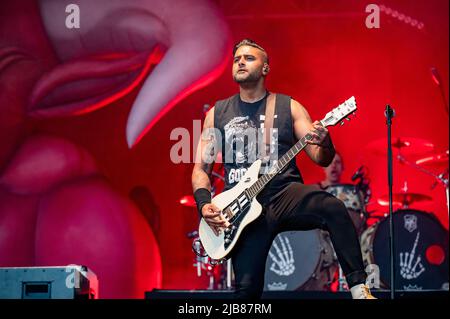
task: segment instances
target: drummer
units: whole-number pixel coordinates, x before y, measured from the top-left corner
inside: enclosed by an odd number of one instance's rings
[[[320,188],[332,194],[343,202],[347,208],[351,218],[359,235],[366,229],[366,218],[364,194],[357,185],[342,183],[341,179],[344,169],[344,164],[342,156],[338,151],[333,160],[329,166],[324,168],[325,179],[319,182],[318,184]]]
[[[321,189],[325,190],[330,186],[338,184],[341,184],[341,177],[344,169],[344,165],[341,154],[340,153],[336,151],[336,153],[333,160],[330,165],[324,168],[325,176],[325,180],[321,181],[318,183]]]

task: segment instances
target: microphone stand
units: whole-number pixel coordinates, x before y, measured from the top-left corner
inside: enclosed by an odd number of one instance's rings
[[[388,131],[387,132],[387,137],[388,141],[387,146],[387,155],[388,175],[389,197],[389,229],[390,257],[390,271],[391,275],[390,279],[391,295],[391,299],[395,299],[395,268],[394,239],[393,214],[393,194],[392,190],[393,182],[393,171],[391,133],[392,119],[395,115],[394,110],[388,104],[385,110],[386,122]]]

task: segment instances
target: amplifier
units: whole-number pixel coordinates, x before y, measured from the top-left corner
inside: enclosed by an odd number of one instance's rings
[[[98,299],[98,283],[97,276],[89,269],[85,266],[77,265],[70,265],[68,266],[34,267],[0,267],[0,299]]]

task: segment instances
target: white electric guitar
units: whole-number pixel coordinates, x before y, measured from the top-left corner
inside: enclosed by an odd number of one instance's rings
[[[206,222],[202,217],[199,227],[199,236],[202,244],[207,254],[212,258],[218,260],[224,258],[231,252],[244,228],[261,214],[262,210],[261,204],[257,201],[256,197],[272,178],[277,174],[302,150],[308,145],[306,141],[313,137],[308,134],[301,139],[287,152],[279,159],[270,172],[259,177],[260,168],[262,163],[260,159],[254,162],[248,169],[237,185],[231,189],[216,196],[212,199],[212,203],[220,209],[223,217],[228,221],[229,226],[221,229],[219,232],[215,232]],[[333,126],[339,123],[344,124],[343,119],[349,120],[348,116],[356,111],[357,108],[355,99],[353,96],[330,112],[319,123],[324,127]]]

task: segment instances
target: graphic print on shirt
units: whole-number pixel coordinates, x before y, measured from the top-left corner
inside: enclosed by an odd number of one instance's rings
[[[229,184],[237,183],[245,174],[250,165],[259,158],[261,158],[259,151],[263,136],[264,126],[264,115],[260,115],[259,130],[254,121],[248,116],[233,117],[224,127],[225,137],[225,163],[234,163],[235,168],[231,168],[228,173],[227,179]],[[270,157],[264,161],[261,167],[260,174],[266,174],[276,164],[278,152],[278,130],[274,127],[272,134],[270,152]]]

